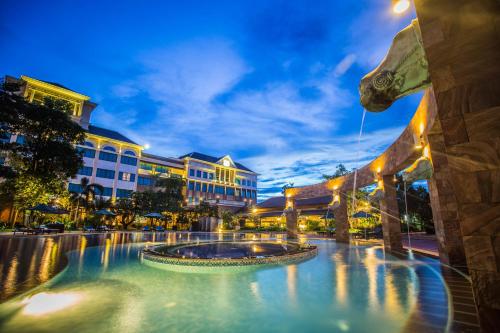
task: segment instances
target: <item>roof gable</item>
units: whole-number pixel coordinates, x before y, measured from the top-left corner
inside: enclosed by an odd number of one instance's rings
[[[87,132],[94,135],[105,137],[111,139],[128,143],[136,145],[139,145],[127,137],[126,137],[120,133],[115,131],[99,127],[93,125],[89,125]]]

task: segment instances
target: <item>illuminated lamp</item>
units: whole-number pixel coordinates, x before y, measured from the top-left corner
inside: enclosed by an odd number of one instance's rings
[[[410,5],[410,4],[409,0],[392,0],[392,8],[394,13],[399,14],[403,13],[404,12],[409,9]]]

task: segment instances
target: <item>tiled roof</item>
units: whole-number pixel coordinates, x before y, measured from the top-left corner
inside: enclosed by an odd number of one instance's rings
[[[302,206],[320,205],[327,205],[331,202],[332,198],[331,196],[320,196],[322,197],[317,197],[301,199],[296,199],[296,205],[299,209]],[[284,196],[278,196],[276,197],[272,197],[262,202],[257,205],[258,208],[284,208],[285,206],[286,200]]]
[[[88,133],[104,137],[133,144],[138,145],[138,144],[128,138],[124,136],[118,132],[111,130],[99,127],[93,125],[89,125],[89,127],[87,131]]]
[[[142,155],[143,158],[147,158],[154,159],[161,161],[175,164],[179,164],[180,167],[183,167],[184,163],[185,162],[178,160],[180,159],[164,157],[143,152]]]
[[[68,88],[65,86],[58,83],[42,80],[38,80],[44,82],[51,85],[56,86],[60,88],[74,92],[77,92],[73,90]]]
[[[182,159],[188,157],[212,163],[215,163],[224,157],[216,157],[196,152],[191,152],[191,153],[183,155],[178,158]],[[254,173],[254,171],[253,171],[241,164],[236,162],[234,162],[237,168],[243,170],[248,171]]]

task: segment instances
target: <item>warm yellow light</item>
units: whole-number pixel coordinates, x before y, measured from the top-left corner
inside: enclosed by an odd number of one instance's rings
[[[419,130],[420,130],[420,134],[421,136],[424,132],[424,123],[420,123]]]
[[[256,213],[257,211],[256,207],[255,209],[254,207],[252,210],[253,213]]]
[[[43,292],[30,297],[23,300],[22,302],[25,306],[23,310],[24,314],[37,316],[53,312],[59,311],[74,305],[80,301],[82,297],[79,293],[45,293]]]
[[[429,158],[430,158],[429,146],[427,146],[424,148],[423,155],[424,157]]]
[[[398,0],[394,2],[393,3],[393,9],[394,13],[399,14],[403,13],[404,12],[409,9],[410,4],[409,0]]]

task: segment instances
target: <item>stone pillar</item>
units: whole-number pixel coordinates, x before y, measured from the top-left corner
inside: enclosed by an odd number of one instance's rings
[[[287,235],[287,239],[296,239],[297,237],[298,214],[297,210],[293,208],[287,208],[285,211],[286,223]]]
[[[401,237],[401,224],[397,199],[396,189],[394,185],[394,175],[386,175],[382,176],[382,180],[384,192],[384,196],[380,202],[381,217],[382,223],[384,246],[388,251],[400,251],[403,249]]]
[[[434,170],[433,177],[428,181],[430,198],[436,235],[438,242],[440,261],[455,267],[466,267],[466,262],[465,255],[457,208],[458,208],[453,186],[450,179],[450,170],[446,153],[443,135],[438,133],[427,136],[430,148],[430,152]]]
[[[349,243],[350,239],[349,238],[349,225],[347,207],[347,199],[341,196],[340,201],[340,205],[334,210],[334,214],[336,231],[336,241],[338,242]]]
[[[468,269],[471,279],[482,331],[487,332],[496,332],[500,326],[500,140],[500,19],[500,2],[493,0],[476,0],[472,1],[458,0],[416,0],[415,4],[420,25],[438,110],[438,115],[444,139],[445,148],[450,169],[450,178],[457,202],[458,217],[463,240]]]

